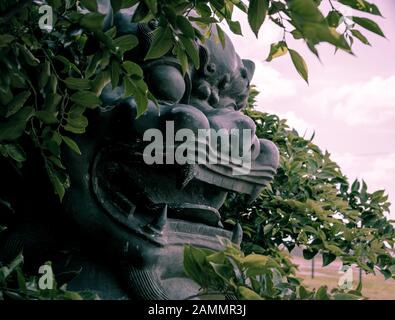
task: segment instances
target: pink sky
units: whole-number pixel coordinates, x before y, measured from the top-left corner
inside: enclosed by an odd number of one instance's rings
[[[376,17],[372,18],[382,27],[387,39],[382,38],[367,31],[363,31],[372,45],[372,48],[359,43],[354,44],[355,57],[339,51],[335,56],[332,49],[325,45],[320,45],[321,63],[311,54],[303,43],[290,41],[289,46],[299,51],[304,56],[309,68],[310,85],[309,86],[298,76],[288,56],[281,57],[269,63],[264,61],[268,54],[271,43],[282,39],[282,31],[270,22],[265,23],[257,40],[249,29],[246,19],[242,14],[236,13],[235,17],[240,19],[244,36],[240,37],[227,32],[231,37],[240,56],[254,61],[257,67],[253,82],[261,92],[258,105],[259,110],[271,112],[288,119],[290,124],[301,134],[307,132],[308,137],[315,130],[315,141],[323,150],[327,149],[346,175],[352,180],[356,177],[365,179],[371,191],[384,188],[389,194],[391,201],[395,202],[395,83],[395,0],[377,0],[369,2],[377,4],[385,18]],[[354,10],[347,10],[348,15],[364,16],[361,12]],[[391,218],[395,220],[395,203],[391,211]]]

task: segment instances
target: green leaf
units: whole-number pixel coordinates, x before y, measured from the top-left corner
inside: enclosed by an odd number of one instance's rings
[[[206,264],[206,258],[209,254],[209,253],[200,248],[196,248],[190,245],[186,244],[184,247],[184,257],[183,261],[184,269],[185,273],[192,279],[204,288],[207,288],[208,284],[207,282],[208,280],[206,275],[202,273],[204,269],[204,265]]]
[[[12,90],[11,92],[10,87],[4,88],[3,89],[0,85],[0,103],[4,105],[7,105],[12,101],[13,97]],[[3,113],[3,111],[0,111],[0,113]]]
[[[170,50],[173,46],[173,42],[172,33],[169,27],[159,27],[154,33],[154,37],[145,59],[145,60],[156,59],[160,58],[168,52],[170,51]]]
[[[263,233],[265,236],[269,234],[272,230],[274,227],[275,226],[271,223],[267,224],[263,227]],[[263,226],[259,226],[260,230],[262,227]]]
[[[19,144],[5,144],[4,147],[8,155],[9,156],[13,159],[18,162],[24,162],[26,159],[26,154]]]
[[[298,290],[299,297],[301,300],[310,299],[313,294],[312,292],[307,290],[304,286],[299,286],[297,290]]]
[[[148,6],[145,3],[145,2],[140,1],[138,6],[133,15],[132,22],[136,23],[140,22],[146,18],[150,13]]]
[[[48,82],[49,78],[51,74],[50,63],[48,60],[46,60],[43,65],[42,70],[39,77],[39,86],[41,89],[45,87]]]
[[[329,26],[332,27],[337,28],[339,26],[341,17],[342,17],[340,13],[338,11],[332,10],[332,12],[331,10],[326,18],[327,21]]]
[[[225,34],[221,27],[220,28],[219,24],[216,24],[216,26],[217,34],[223,48],[225,48],[226,40]]]
[[[43,110],[36,112],[35,116],[42,121],[43,121],[43,123],[51,125],[52,124],[58,123],[58,121],[54,113]]]
[[[50,93],[49,95],[48,93],[45,99],[43,109],[48,112],[53,113],[57,112],[57,108],[62,99],[62,96],[56,93]]]
[[[268,9],[268,5],[266,0],[250,0],[249,4],[248,13],[248,21],[252,30],[256,36],[257,38],[260,29],[266,17]]]
[[[305,37],[311,44],[315,44],[321,42],[327,42],[347,52],[351,53],[351,49],[349,45],[345,39],[344,36],[337,32],[335,28],[329,27],[327,25],[320,23],[305,23],[303,26],[303,33]]]
[[[111,5],[114,13],[118,12],[123,6],[123,2],[125,1],[121,0],[111,0]]]
[[[5,47],[6,47],[12,42],[15,40],[15,37],[9,34],[3,34],[1,35],[0,36],[0,48]]]
[[[347,293],[338,293],[334,295],[335,300],[361,300],[362,298],[361,296],[353,294]]]
[[[180,36],[179,38],[185,49],[188,55],[191,59],[195,67],[195,69],[199,69],[200,65],[200,60],[198,48],[192,40],[185,37],[184,36]]]
[[[75,78],[69,77],[64,80],[65,83],[68,88],[74,90],[88,90],[91,88],[91,84],[89,80],[87,79]]]
[[[49,159],[49,160],[59,168],[62,169],[66,169],[61,162],[62,161],[58,158],[54,156],[50,156]]]
[[[308,83],[308,70],[306,62],[304,60],[301,55],[294,50],[290,49],[288,49],[291,56],[292,61],[296,69],[302,78]]]
[[[68,71],[72,70],[79,74],[80,75],[82,75],[80,71],[75,64],[69,61],[66,57],[59,55],[58,54],[55,58],[55,59],[60,61],[65,65],[65,69],[61,72],[65,73],[70,72]]]
[[[313,259],[316,255],[317,255],[318,251],[313,249],[307,249],[303,250],[303,255],[304,259],[309,260]]]
[[[138,44],[138,38],[135,36],[131,34],[127,34],[119,37],[113,40],[113,46],[123,51],[127,51],[131,50],[137,46]]]
[[[5,266],[0,268],[0,284],[5,284],[5,282],[10,275],[14,272],[14,270],[22,265],[24,260],[21,252],[15,259],[11,261],[11,263],[7,266]]]
[[[23,134],[26,127],[27,122],[34,114],[34,109],[31,107],[24,107],[18,112],[14,115],[9,118],[4,122],[0,122],[0,141],[5,140],[15,140],[19,138]]]
[[[220,263],[209,262],[209,263],[214,271],[223,281],[229,285],[231,284],[230,279],[234,278],[234,272],[232,266],[228,264],[224,264]]]
[[[255,292],[252,290],[248,288],[243,286],[239,286],[238,288],[238,292],[241,298],[245,300],[263,300],[263,298]]]
[[[40,62],[40,60],[34,56],[32,52],[24,46],[22,45],[18,45],[18,46],[23,57],[27,64],[31,66],[38,66]]]
[[[141,87],[129,78],[125,76],[124,80],[125,92],[125,96],[132,96],[135,100],[137,108],[137,118],[141,116],[147,109],[148,103],[147,93],[143,91]]]
[[[90,11],[94,11],[96,12],[98,10],[97,1],[95,0],[80,0],[80,2],[84,7]]]
[[[360,11],[370,13],[370,14],[382,16],[380,11],[377,6],[368,2],[364,0],[338,0],[339,2],[352,8]]]
[[[315,295],[315,299],[320,300],[328,300],[330,299],[327,291],[328,290],[327,286],[321,286],[317,291]]]
[[[358,192],[360,188],[360,182],[356,179],[353,183],[351,187],[351,191],[354,192]]]
[[[77,114],[73,112],[69,112],[67,120],[68,124],[74,127],[84,129],[88,126],[88,119],[84,116],[81,114]]]
[[[70,98],[70,100],[76,103],[86,107],[89,108],[94,108],[100,105],[101,101],[95,94],[89,91],[81,91],[74,93]]]
[[[218,19],[217,19],[213,17],[191,17],[193,16],[189,17],[189,20],[192,21],[200,23],[204,25],[216,24],[219,23]]]
[[[92,12],[85,15],[83,17],[80,22],[81,26],[91,31],[98,31],[102,30],[105,16],[101,14],[96,12]]]
[[[27,289],[26,282],[25,278],[22,272],[20,267],[18,267],[17,269],[16,267],[17,278],[18,286],[20,290],[24,293],[25,293]]]
[[[321,12],[318,7],[317,3],[313,0],[290,0],[289,3],[289,9],[291,14],[299,23],[312,22],[323,22],[324,18]]]
[[[113,60],[111,66],[111,80],[112,88],[116,88],[118,86],[120,77],[121,67],[118,61]]]
[[[47,85],[48,91],[50,93],[55,94],[57,93],[58,85],[58,80],[56,76],[55,75],[51,75],[49,78]]]
[[[75,134],[81,134],[85,133],[85,128],[78,127],[74,126],[69,123],[64,126],[64,128],[65,130]]]
[[[30,91],[23,91],[13,98],[13,99],[7,107],[7,111],[5,115],[7,117],[9,117],[13,115],[19,111],[24,105],[26,101],[27,101],[31,94]]]
[[[152,13],[155,14],[157,14],[157,0],[144,0],[144,2]]]
[[[193,39],[195,36],[195,32],[193,27],[189,20],[186,17],[182,16],[177,16],[177,21],[176,19],[177,26],[183,33],[186,37]]]
[[[230,29],[233,33],[238,35],[242,35],[241,27],[239,22],[237,21],[227,20],[228,25]]]
[[[329,250],[334,254],[337,256],[339,256],[343,254],[343,251],[337,246],[333,244],[327,244],[326,243],[325,248]]]
[[[244,269],[245,269],[245,273],[247,277],[254,277],[260,275],[271,273],[272,273],[272,269],[276,269],[280,271],[280,266],[275,260],[270,258],[270,257],[265,256],[256,254],[250,254],[242,260],[242,264]]]
[[[76,0],[65,0],[65,7],[67,10],[70,9],[76,4]]]
[[[117,33],[117,29],[115,26],[111,28],[104,33],[106,37],[113,39],[116,35]]]
[[[351,30],[350,30],[353,36],[361,41],[363,44],[371,46],[370,45],[370,44],[368,40],[359,30],[353,29]]]
[[[131,61],[125,61],[122,65],[123,68],[126,72],[128,76],[134,75],[135,76],[142,79],[143,77],[143,71],[139,65]]]
[[[385,36],[383,32],[377,23],[367,18],[359,17],[352,17],[352,19],[355,23],[368,30],[383,37],[385,37]]]
[[[336,258],[336,255],[335,255],[331,253],[323,253],[322,258],[323,256],[323,267],[327,266],[328,265],[333,262]]]
[[[177,51],[176,52],[177,58],[179,61],[180,62],[183,75],[185,75],[188,71],[189,66],[188,59],[188,58],[185,52],[181,47],[177,47]]]
[[[280,57],[284,55],[288,52],[288,50],[286,42],[282,41],[279,41],[281,42],[271,44],[271,46],[269,54],[266,60],[268,62],[269,62],[278,57]]]
[[[66,143],[69,148],[79,155],[81,155],[81,152],[76,142],[70,138],[66,136],[62,136],[62,140]]]
[[[49,173],[49,177],[52,184],[54,188],[55,193],[59,196],[60,201],[62,201],[65,194],[65,188],[64,186],[59,179],[56,174],[54,174],[51,170]]]

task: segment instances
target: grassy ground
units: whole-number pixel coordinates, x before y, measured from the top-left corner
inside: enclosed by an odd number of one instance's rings
[[[299,266],[298,276],[303,278],[305,284],[312,288],[316,288],[323,285],[327,285],[330,289],[338,286],[338,282],[342,274],[339,271],[341,267],[341,263],[337,261],[326,267],[321,267],[321,259],[316,259],[315,264],[315,274],[314,278],[311,278],[311,274],[312,266],[311,261],[307,261],[300,257],[294,256],[292,261]],[[391,279],[385,280],[381,274],[373,275],[367,275],[363,273],[362,277],[363,289],[363,295],[372,300],[395,300],[395,280]],[[356,268],[353,269],[353,289],[358,285],[359,277],[359,270]]]

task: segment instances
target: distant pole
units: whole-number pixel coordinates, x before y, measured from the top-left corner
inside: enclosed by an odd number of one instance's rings
[[[359,283],[362,283],[362,270],[363,269],[359,268]]]
[[[314,275],[315,271],[315,258],[312,259],[311,272],[311,278],[314,279],[315,273]]]

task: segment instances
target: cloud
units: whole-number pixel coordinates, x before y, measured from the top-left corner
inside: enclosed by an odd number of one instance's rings
[[[350,178],[358,176],[357,172],[354,172],[355,167],[355,163],[357,162],[357,156],[351,153],[344,153],[340,154],[336,153],[332,153],[331,155],[333,160],[337,162],[343,170],[347,170],[349,174],[351,174]]]
[[[380,156],[375,159],[374,160],[371,167],[371,170],[365,172],[364,177],[375,183],[380,182],[384,180],[393,180],[395,176],[395,153],[391,153],[384,156]]]
[[[395,119],[395,75],[387,78],[375,77],[366,82],[342,85],[335,87],[327,88],[315,94],[310,98],[305,99],[310,107],[319,108],[322,112],[332,113],[335,118],[342,121],[351,126],[364,125],[377,125]]]
[[[376,190],[380,190],[385,189],[387,194],[389,194],[390,201],[394,203],[395,199],[395,183],[394,179],[395,165],[395,152],[392,153],[379,155],[367,154],[362,154],[344,153],[342,154],[332,153],[332,159],[337,162],[341,168],[343,173],[349,177],[350,181],[354,181],[357,178],[365,180],[368,186],[368,191],[372,192]],[[392,204],[391,209],[391,218],[395,220],[395,205]]]
[[[252,80],[252,84],[254,84],[260,92],[260,95],[257,97],[258,105],[264,107],[268,102],[272,102],[274,100],[292,96],[296,94],[296,83],[290,79],[286,78],[278,71],[273,68],[268,66],[261,62],[255,60],[254,62],[256,67],[254,76]]]
[[[293,111],[289,111],[284,113],[280,113],[270,110],[266,112],[268,112],[274,114],[275,114],[281,119],[286,119],[289,127],[294,129],[301,135],[308,139],[313,135],[315,126],[307,121],[301,117],[297,115]]]
[[[357,177],[369,181],[376,186],[383,189],[383,181],[388,180],[394,180],[395,166],[395,152],[391,153],[385,154],[364,154],[342,153],[343,154],[333,153],[332,157],[340,166],[351,179],[355,179]]]

